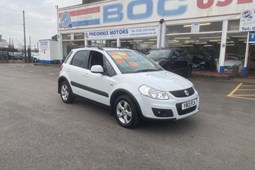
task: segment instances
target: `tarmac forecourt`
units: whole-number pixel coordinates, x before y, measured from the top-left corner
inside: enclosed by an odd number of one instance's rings
[[[255,102],[255,84],[243,83],[239,83],[237,87],[228,94],[227,97],[237,98],[241,99],[254,100]]]

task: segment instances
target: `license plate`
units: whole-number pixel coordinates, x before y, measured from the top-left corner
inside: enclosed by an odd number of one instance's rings
[[[188,109],[197,105],[197,99],[194,99],[194,100],[183,103],[182,104],[182,110],[184,110]]]

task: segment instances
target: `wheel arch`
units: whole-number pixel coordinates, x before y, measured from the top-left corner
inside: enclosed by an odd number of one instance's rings
[[[61,83],[65,81],[69,83],[69,82],[66,77],[62,76],[60,78],[59,76],[58,83],[58,93],[60,93],[60,87]]]
[[[122,95],[128,95],[133,101],[138,110],[138,115],[141,117],[143,117],[143,115],[139,104],[135,97],[132,94],[132,93],[124,89],[119,89],[115,91],[114,91],[111,96],[110,99],[110,105],[112,115],[114,112],[114,104],[117,98]]]

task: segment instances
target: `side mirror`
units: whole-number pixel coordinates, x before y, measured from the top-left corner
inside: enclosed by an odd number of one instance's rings
[[[101,74],[104,73],[103,67],[100,65],[93,65],[91,68],[91,72],[93,73],[97,73]]]

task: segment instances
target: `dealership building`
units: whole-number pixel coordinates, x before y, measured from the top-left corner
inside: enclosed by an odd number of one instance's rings
[[[240,74],[245,76],[250,75],[255,75],[255,33],[255,12],[254,8],[255,0],[198,0],[194,1],[182,0],[127,0],[123,1],[115,0],[104,0],[102,1],[82,4],[58,9],[58,29],[61,53],[65,58],[71,49],[86,46],[115,47],[123,47],[137,50],[146,54],[152,49],[159,48],[185,48],[197,63],[195,69],[211,72],[216,72],[223,73],[232,71],[231,67],[238,64]],[[207,63],[205,67],[201,68],[197,67],[202,63]]]

